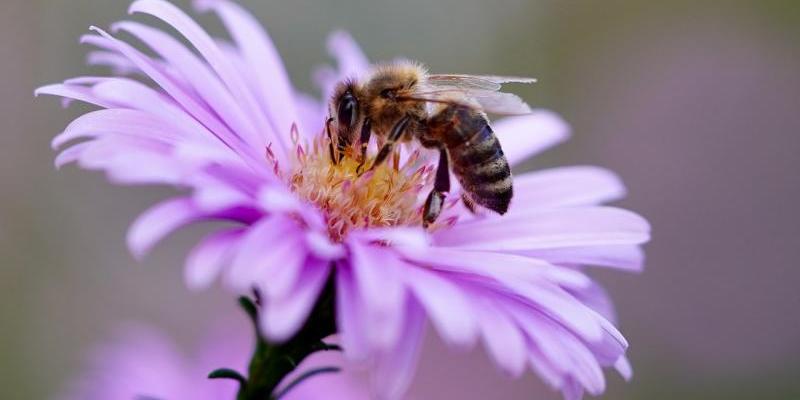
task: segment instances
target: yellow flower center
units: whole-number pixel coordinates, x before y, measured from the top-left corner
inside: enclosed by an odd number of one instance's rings
[[[369,155],[359,174],[360,162],[353,148],[337,155],[338,160],[332,160],[328,140],[325,136],[314,139],[308,146],[297,145],[295,166],[289,180],[290,187],[297,195],[318,207],[326,217],[330,237],[335,241],[341,241],[350,230],[364,228],[379,227],[421,225],[421,211],[419,194],[431,178],[431,167],[417,165],[418,152],[411,156],[401,166],[397,152],[381,165],[371,169],[375,157]]]

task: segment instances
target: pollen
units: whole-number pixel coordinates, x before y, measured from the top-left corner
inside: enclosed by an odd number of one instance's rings
[[[378,227],[405,226],[420,226],[422,222],[422,212],[419,199],[421,192],[431,179],[432,167],[419,163],[419,152],[415,151],[401,164],[399,152],[395,152],[383,165],[372,168],[374,156],[368,156],[363,165],[352,149],[336,154],[330,149],[330,143],[326,137],[318,137],[306,146],[296,144],[295,165],[288,184],[296,194],[321,210],[325,216],[330,237],[335,241],[341,241],[351,230]]]

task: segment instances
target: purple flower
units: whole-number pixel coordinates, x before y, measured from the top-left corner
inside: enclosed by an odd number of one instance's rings
[[[252,342],[242,334],[249,331],[246,326],[238,330],[216,328],[200,344],[192,354],[188,355],[178,349],[175,343],[161,331],[138,323],[121,326],[113,340],[95,347],[89,356],[87,369],[82,375],[72,381],[66,391],[59,398],[63,400],[166,400],[170,399],[213,400],[233,400],[236,396],[237,384],[229,380],[208,380],[207,374],[221,365],[237,366],[239,370],[245,370],[250,349],[246,344]],[[350,372],[341,356],[333,351],[314,354],[299,366],[298,373],[318,367],[327,366],[345,367],[340,373],[314,376],[288,391],[283,400],[310,400],[327,399],[368,400],[368,394],[359,383],[357,376]],[[285,382],[290,382],[297,378],[297,374],[288,376]]]
[[[92,62],[113,67],[115,77],[81,77],[41,88],[37,92],[90,103],[102,108],[77,118],[52,143],[61,149],[56,166],[77,162],[82,168],[103,170],[118,184],[164,184],[183,189],[181,195],[156,205],[134,222],[127,239],[132,252],[140,258],[168,233],[191,223],[218,219],[232,223],[208,236],[191,251],[185,266],[188,287],[206,288],[218,278],[233,291],[244,295],[257,287],[265,298],[260,327],[269,340],[282,341],[291,337],[304,322],[331,273],[335,274],[337,325],[346,355],[371,367],[374,387],[386,398],[401,398],[413,375],[425,324],[428,320],[447,344],[464,349],[481,339],[497,365],[513,377],[530,368],[570,399],[605,391],[604,367],[614,367],[627,379],[632,373],[624,355],[628,343],[614,326],[609,299],[584,272],[583,264],[640,271],[644,257],[639,246],[650,238],[648,222],[632,212],[599,204],[620,198],[625,190],[615,174],[597,167],[564,167],[516,176],[515,195],[508,215],[470,214],[458,200],[458,189],[451,190],[445,210],[431,230],[421,228],[421,202],[431,185],[434,157],[413,146],[403,148],[391,161],[359,178],[355,162],[331,163],[323,128],[327,106],[293,89],[277,51],[262,27],[240,7],[226,0],[197,2],[201,9],[216,12],[228,29],[233,42],[212,38],[186,14],[163,0],[138,0],[131,5],[130,13],[147,14],[171,25],[194,49],[160,30],[130,20],[112,25],[112,31],[132,35],[157,56],[149,56],[97,27],[81,41],[97,48],[89,57]],[[511,165],[566,139],[569,127],[554,113],[538,110],[529,115],[499,120],[493,125]],[[365,73],[370,63],[346,33],[335,33],[328,44],[339,68],[322,68],[315,75],[327,96],[337,80]]]

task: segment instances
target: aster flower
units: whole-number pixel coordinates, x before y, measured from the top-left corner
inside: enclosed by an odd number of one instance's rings
[[[64,393],[59,396],[59,400],[162,400],[173,399],[214,400],[235,399],[237,387],[234,383],[207,379],[208,372],[219,365],[244,366],[251,351],[250,340],[243,335],[247,330],[234,330],[229,326],[212,328],[206,338],[188,355],[181,351],[175,342],[163,332],[155,328],[137,323],[130,323],[120,326],[112,340],[94,347],[89,356],[86,369],[70,383]],[[316,353],[300,365],[297,374],[288,376],[281,389],[285,394],[281,400],[345,399],[350,400],[368,399],[368,394],[359,383],[357,377],[345,369],[340,374],[317,375],[303,381],[303,385],[289,388],[288,384],[300,378],[300,374],[330,367],[345,367],[345,363],[341,356],[334,352]]]
[[[431,186],[435,157],[412,145],[397,152],[391,161],[359,177],[354,160],[332,163],[323,129],[326,105],[294,90],[272,41],[252,16],[231,1],[196,2],[201,10],[216,12],[230,33],[232,41],[212,38],[185,13],[164,0],[134,1],[129,12],[153,16],[174,28],[192,47],[157,29],[130,20],[112,25],[112,32],[130,34],[156,55],[150,56],[98,27],[81,41],[97,48],[89,61],[110,66],[117,74],[110,77],[81,77],[41,88],[37,92],[86,102],[102,108],[77,118],[52,143],[62,150],[56,159],[57,167],[76,161],[83,168],[103,171],[118,184],[164,184],[183,189],[183,194],[154,206],[136,220],[127,237],[132,254],[141,258],[163,237],[184,225],[213,219],[231,222],[203,239],[188,255],[185,273],[189,288],[206,288],[219,278],[234,293],[245,294],[256,288],[264,298],[259,324],[264,337],[276,343],[291,339],[306,322],[331,275],[335,292],[336,327],[347,356],[371,367],[375,389],[385,398],[401,398],[413,375],[425,324],[429,321],[447,344],[464,349],[482,340],[495,363],[508,374],[519,377],[528,367],[571,400],[605,391],[604,367],[613,367],[628,379],[632,373],[624,354],[628,343],[615,327],[607,295],[585,274],[585,264],[637,272],[644,262],[640,245],[650,239],[648,222],[632,212],[599,204],[620,198],[625,190],[615,174],[597,167],[567,167],[516,175],[511,210],[504,216],[482,213],[473,216],[459,202],[458,188],[450,191],[444,212],[429,230],[421,228],[422,199]],[[566,139],[569,127],[554,113],[537,109],[529,115],[498,120],[493,126],[511,166]],[[364,75],[371,64],[351,38],[341,32],[330,37],[329,48],[339,65],[318,70],[316,76],[326,98],[338,80]]]

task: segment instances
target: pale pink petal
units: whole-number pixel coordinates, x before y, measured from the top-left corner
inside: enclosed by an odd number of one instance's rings
[[[650,228],[646,220],[634,213],[621,209],[609,207],[585,207],[581,208],[566,208],[515,213],[514,218],[491,217],[463,222],[452,227],[438,232],[435,236],[437,244],[448,246],[457,246],[476,250],[497,251],[521,251],[565,247],[598,246],[640,244],[648,241]]]
[[[523,280],[540,279],[544,276],[545,270],[554,268],[546,262],[516,255],[499,253],[476,251],[467,251],[456,248],[434,247],[419,248],[399,247],[394,247],[409,261],[428,267],[446,271],[478,275],[498,280],[511,279],[519,279]]]
[[[511,207],[511,212],[534,207],[555,207],[596,205],[622,198],[626,191],[619,178],[612,172],[602,168],[585,166],[575,166],[557,168],[533,172],[514,177],[514,196]]]
[[[405,289],[402,282],[402,271],[409,267],[379,247],[355,243],[350,246],[351,256],[351,264],[356,286],[365,306],[366,315],[364,315],[368,323],[366,335],[375,347],[385,348],[395,344],[400,334],[402,310],[405,304]]]
[[[525,251],[519,251],[514,253],[545,260],[549,262],[558,264],[583,265],[609,267],[615,268],[627,271],[640,272],[643,268],[645,258],[644,253],[641,247],[637,245],[611,245],[609,246],[567,247],[543,249],[536,249]]]
[[[561,372],[576,379],[592,394],[599,394],[605,389],[605,379],[600,366],[594,356],[585,345],[578,340],[571,332],[554,322],[546,318],[542,318],[526,311],[517,309],[515,313],[516,318],[521,327],[541,351],[544,356]]]
[[[405,272],[406,284],[425,310],[433,325],[447,344],[459,347],[468,347],[474,343],[477,333],[477,322],[464,292],[458,287],[456,283],[442,277],[438,274],[418,267],[416,268],[408,266]]]
[[[570,128],[562,118],[553,112],[545,110],[534,110],[531,114],[514,117],[508,117],[497,121],[492,125],[499,140],[507,159],[512,166],[567,139]]]
[[[603,329],[602,320],[594,311],[580,302],[563,289],[551,283],[541,282],[536,283],[518,282],[505,282],[506,286],[516,294],[528,301],[528,313],[537,314],[541,313],[563,325],[582,338],[591,341],[601,341],[605,333]]]
[[[489,353],[497,365],[510,375],[516,378],[522,375],[526,366],[527,354],[525,339],[516,323],[506,315],[497,304],[493,304],[489,299],[480,300],[474,299],[473,303],[478,316],[481,335]]]

